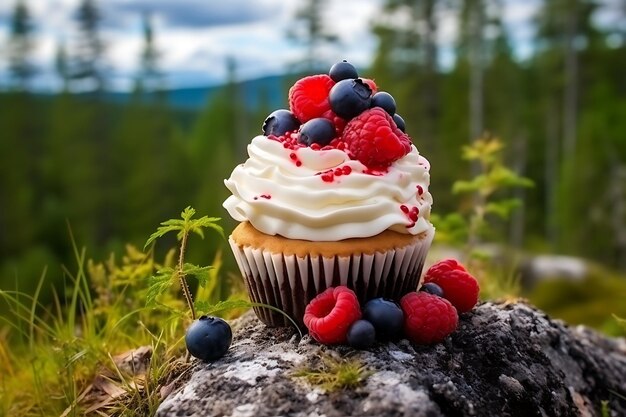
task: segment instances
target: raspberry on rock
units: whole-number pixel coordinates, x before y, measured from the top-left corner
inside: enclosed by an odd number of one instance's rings
[[[457,270],[466,271],[466,268],[459,262],[455,259],[449,258],[440,261],[434,264],[429,268],[425,274],[425,281],[429,283],[429,276],[433,277],[442,275],[453,270]]]
[[[314,118],[321,117],[323,113],[330,109],[329,95],[331,88],[336,84],[327,74],[321,74],[304,77],[298,80],[289,90],[288,99],[291,110],[302,124],[309,120]]]
[[[369,168],[384,169],[411,151],[411,142],[409,137],[397,127],[390,115],[383,108],[375,107],[365,111],[358,116],[349,121],[344,130],[343,135],[344,140],[353,156]]]
[[[453,259],[447,259],[432,266],[426,273],[424,279],[425,283],[434,283],[441,287],[445,298],[455,306],[459,313],[470,311],[474,307],[478,301],[479,291],[479,286],[477,280],[457,261]]]
[[[405,316],[404,327],[405,336],[412,342],[416,344],[428,344],[440,342],[443,340],[457,328],[458,322],[458,315],[454,306],[446,299],[424,292],[411,292],[402,297],[400,303]]]
[[[311,336],[317,341],[324,344],[338,344],[346,342],[348,330],[354,322],[361,318],[361,313],[358,300],[354,292],[350,289],[344,286],[330,287],[315,297],[306,307],[303,320]]]

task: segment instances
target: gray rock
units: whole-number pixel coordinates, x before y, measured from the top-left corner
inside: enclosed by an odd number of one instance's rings
[[[602,402],[607,401],[611,416],[626,416],[626,340],[606,338],[586,328],[565,326],[562,322],[550,320],[545,314],[523,303],[503,304],[484,303],[461,317],[458,330],[442,343],[430,346],[413,346],[406,341],[377,345],[369,351],[357,351],[345,346],[330,347],[319,345],[306,336],[300,340],[291,329],[269,329],[249,313],[233,324],[235,338],[229,353],[219,361],[209,364],[197,363],[192,376],[182,389],[171,394],[160,406],[157,416],[220,416],[243,417],[285,416],[319,417],[352,416],[524,416],[601,416]],[[295,368],[314,368],[324,354],[357,359],[372,372],[359,387],[329,392],[293,376]]]

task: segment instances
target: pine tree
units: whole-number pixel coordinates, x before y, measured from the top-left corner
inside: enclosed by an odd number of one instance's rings
[[[328,29],[324,22],[323,12],[326,8],[327,0],[302,0],[302,5],[298,10],[294,18],[294,22],[288,32],[288,36],[293,40],[303,45],[305,49],[305,53],[301,62],[295,66],[296,71],[304,72],[309,74],[327,71],[329,64],[329,60],[324,57],[324,47],[331,45],[336,45],[339,39],[338,36]]]
[[[9,73],[13,81],[13,86],[18,90],[24,91],[28,89],[29,83],[35,73],[35,68],[31,61],[30,55],[35,47],[32,38],[33,28],[29,11],[23,0],[18,0],[15,5],[11,21],[11,30],[8,47]]]
[[[568,211],[572,203],[572,195],[563,192],[563,184],[569,182],[565,171],[577,152],[579,110],[581,103],[580,97],[582,84],[580,74],[584,70],[580,56],[582,51],[597,43],[598,32],[592,25],[591,18],[596,4],[589,0],[559,0],[543,3],[537,15],[537,44],[541,46],[533,63],[537,73],[541,95],[538,100],[543,113],[545,153],[545,174],[541,181],[546,183],[542,188],[545,192],[546,237],[554,248],[563,247],[564,242],[572,243],[571,234],[575,234],[575,230],[566,225]]]
[[[62,85],[62,91],[66,93],[69,89],[70,75],[70,70],[68,64],[68,58],[66,49],[64,44],[60,43],[57,48],[55,59],[55,69],[57,74],[61,81]]]
[[[36,231],[38,217],[32,211],[35,205],[36,189],[32,181],[34,176],[37,162],[30,151],[35,140],[33,126],[37,122],[31,97],[24,93],[14,93],[0,95],[0,125],[1,136],[0,145],[0,228],[0,255],[5,256],[15,256],[19,254],[32,242]]]
[[[398,112],[407,122],[407,132],[413,139],[420,152],[431,160],[440,161],[446,166],[438,175],[431,178],[433,188],[449,189],[456,175],[456,169],[461,166],[459,155],[451,155],[449,137],[442,134],[442,127],[447,128],[443,123],[444,115],[442,101],[444,90],[439,62],[439,46],[436,40],[439,34],[438,13],[448,6],[434,0],[415,1],[411,0],[387,0],[374,23],[373,31],[379,41],[370,76],[383,88],[393,95],[397,103]],[[438,199],[438,207],[452,209],[453,202],[449,194]],[[455,118],[455,124],[449,126],[458,126],[459,119]]]
[[[138,92],[156,93],[163,98],[164,83],[163,74],[159,67],[159,62],[161,55],[156,46],[155,41],[155,37],[153,23],[150,15],[146,13],[142,16],[143,30],[143,46],[140,58],[140,68],[136,80],[134,89]]]
[[[436,39],[438,32],[436,13],[438,3],[434,0],[428,0],[417,2],[409,0],[388,0],[374,27],[374,32],[380,40],[372,68],[372,76],[392,92],[405,119],[414,122],[407,125],[407,129],[417,138],[427,144],[433,144],[437,135],[437,126],[440,113],[440,104],[438,50]],[[398,24],[395,17],[399,14],[410,17],[406,23]]]
[[[102,17],[98,8],[95,0],[82,0],[77,10],[77,20],[79,29],[72,56],[71,71],[71,76],[74,82],[77,83],[79,88],[90,90],[96,92],[102,92],[105,88],[106,81],[104,59],[105,45],[100,36],[99,32],[99,28]]]

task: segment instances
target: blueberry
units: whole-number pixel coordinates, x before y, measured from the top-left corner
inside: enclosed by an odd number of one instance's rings
[[[423,284],[419,291],[421,291],[441,297],[445,296],[444,295],[443,289],[438,285],[434,283],[431,282]]]
[[[297,130],[301,123],[298,120],[289,110],[279,109],[271,113],[265,120],[262,127],[263,131],[266,136],[270,135],[281,136],[287,132]]]
[[[358,73],[354,66],[345,60],[336,63],[330,68],[329,75],[332,80],[336,82],[346,79],[353,79],[358,78]]]
[[[220,318],[206,316],[202,316],[191,324],[186,333],[185,338],[186,345],[189,353],[195,357],[204,361],[212,361],[220,358],[227,352],[232,340],[232,332],[230,326],[225,321]]]
[[[392,340],[396,340],[400,338],[402,332],[404,320],[404,315],[400,307],[394,301],[382,298],[376,298],[367,302],[363,309],[363,319],[367,320],[374,326],[378,340],[383,341]]]
[[[376,332],[373,325],[369,321],[365,320],[358,320],[352,324],[348,331],[347,336],[347,340],[349,345],[357,349],[365,349],[373,345],[375,341],[376,337]]]
[[[329,93],[329,99],[331,107],[335,114],[347,120],[351,119],[370,107],[372,89],[360,79],[346,79],[338,82],[333,86]]]
[[[322,146],[328,145],[335,136],[335,129],[333,124],[330,120],[323,118],[315,118],[308,121],[301,126],[300,129],[298,141],[309,146],[314,143],[316,143]]]
[[[384,109],[390,116],[394,115],[396,111],[396,103],[392,95],[386,92],[381,91],[374,94],[371,101],[371,107],[380,107]]]
[[[393,115],[393,119],[395,122],[398,128],[403,132],[405,132],[406,127],[404,119],[398,114],[397,113]]]

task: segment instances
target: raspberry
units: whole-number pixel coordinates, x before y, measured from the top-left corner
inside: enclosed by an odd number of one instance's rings
[[[316,296],[306,307],[303,320],[311,336],[317,341],[324,344],[337,344],[346,342],[348,330],[353,323],[361,318],[361,313],[358,300],[354,292],[345,286],[331,287]]]
[[[290,88],[288,97],[291,110],[302,124],[313,118],[322,117],[323,113],[330,109],[330,104],[328,98],[329,93],[335,82],[327,75],[321,74],[319,75],[308,76],[299,80]]]
[[[416,344],[427,344],[440,342],[455,330],[458,324],[458,315],[454,306],[447,300],[425,292],[411,292],[402,297],[400,303],[405,316],[404,327],[405,336],[412,342]]]
[[[376,83],[375,84],[374,80],[366,78],[362,78],[363,82],[369,86],[372,91],[372,95],[378,91]]]
[[[346,125],[346,120],[336,115],[332,110],[333,109],[330,109],[323,113],[321,117],[325,118],[333,122],[337,136],[341,136]]]
[[[459,313],[470,311],[476,304],[478,300],[479,290],[479,286],[477,281],[463,266],[453,259],[447,259],[432,266],[425,274],[424,282],[428,283],[431,282],[440,286],[443,291],[443,296],[455,306]]]
[[[408,136],[397,127],[391,116],[378,106],[365,111],[348,122],[344,130],[343,137],[352,155],[370,169],[384,169],[411,151],[411,142]]]
[[[455,259],[449,258],[438,262],[432,265],[428,270],[425,275],[425,281],[428,282],[429,280],[429,276],[439,276],[444,274],[453,270],[457,270],[466,271],[465,267]]]

